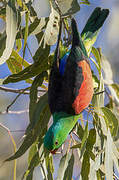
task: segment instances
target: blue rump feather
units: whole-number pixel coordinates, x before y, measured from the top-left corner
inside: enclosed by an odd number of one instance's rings
[[[70,53],[71,52],[67,52],[63,57],[60,62],[59,71],[62,76],[64,75],[66,65],[67,59]]]

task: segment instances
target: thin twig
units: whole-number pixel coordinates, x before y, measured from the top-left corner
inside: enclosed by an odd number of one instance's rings
[[[21,95],[23,94],[21,93],[25,91],[30,88],[28,87],[24,89],[15,97],[15,99],[7,106],[6,111],[7,113],[9,109],[12,105],[13,105],[20,96]]]
[[[28,43],[26,43],[26,46],[33,60],[33,57],[30,49],[28,45]]]
[[[7,111],[9,112],[6,111],[0,112],[1,115],[8,114],[20,114],[29,112],[29,109],[25,109],[27,110],[15,111]]]
[[[0,86],[0,90],[5,91],[5,92],[12,92],[12,93],[21,93],[21,94],[28,94],[29,96],[30,92],[25,90],[26,88],[25,89],[12,89],[12,88],[2,87],[2,86]],[[38,90],[39,92],[46,92],[46,90]],[[30,87],[27,88],[27,90],[30,89]],[[25,90],[25,91],[24,90]]]
[[[0,86],[0,90],[7,92],[17,93],[28,94],[30,94],[28,93],[30,92],[25,90],[24,92],[24,89],[14,89]],[[27,89],[30,89],[30,87],[27,87]],[[26,88],[25,87],[25,89],[26,89]]]
[[[9,109],[16,101],[21,94],[20,92],[8,106],[7,106],[6,111],[8,114]]]
[[[119,180],[119,178],[114,172],[113,175],[115,179],[115,180]]]

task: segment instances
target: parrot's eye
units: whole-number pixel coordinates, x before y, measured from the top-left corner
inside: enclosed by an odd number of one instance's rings
[[[58,141],[56,139],[55,144],[56,145],[58,145]]]

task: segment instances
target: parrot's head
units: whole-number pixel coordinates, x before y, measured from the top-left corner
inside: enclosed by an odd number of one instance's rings
[[[66,139],[68,135],[68,133],[64,132],[63,131],[62,123],[59,121],[57,123],[53,123],[47,132],[44,138],[44,147],[52,153],[54,154],[58,149],[64,142]]]
[[[68,122],[71,118],[71,117],[57,113],[53,115],[53,123],[47,132],[44,138],[44,147],[52,153],[55,153],[58,149],[64,142],[66,140],[69,133],[72,129],[74,127],[70,126],[72,124]],[[72,120],[73,122],[73,119]]]

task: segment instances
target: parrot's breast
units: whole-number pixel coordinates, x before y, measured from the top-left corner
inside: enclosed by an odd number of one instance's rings
[[[84,78],[80,88],[78,92],[78,94],[74,101],[72,105],[73,110],[74,109],[76,114],[79,114],[81,112],[88,106],[92,99],[93,93],[93,84],[92,75],[91,71],[90,66],[86,60],[83,60],[79,62],[78,65],[78,66],[82,68],[82,70],[83,78]],[[75,89],[73,90],[75,91]],[[75,92],[73,93],[75,94]]]

